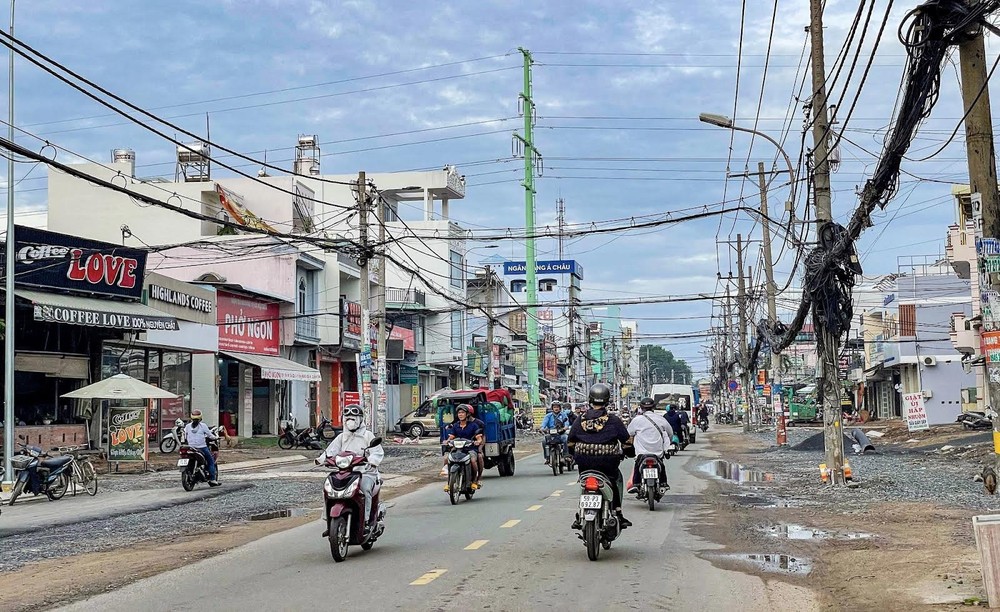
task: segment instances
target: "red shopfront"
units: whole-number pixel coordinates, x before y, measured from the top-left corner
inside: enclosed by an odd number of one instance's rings
[[[281,356],[280,326],[280,304],[263,298],[247,294],[238,294],[220,290],[218,294],[218,316],[220,387],[220,421],[232,433],[243,437],[277,432],[278,423],[288,414],[288,381],[319,381],[320,371]]]

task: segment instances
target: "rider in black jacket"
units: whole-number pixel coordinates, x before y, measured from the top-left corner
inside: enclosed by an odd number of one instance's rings
[[[622,529],[633,525],[622,514],[622,494],[624,482],[619,468],[623,455],[622,446],[630,437],[624,424],[617,416],[608,414],[607,409],[611,396],[611,390],[606,384],[598,383],[591,387],[588,400],[591,408],[586,412],[573,424],[568,437],[568,444],[581,473],[592,470],[602,473],[612,485],[613,493],[613,506]],[[580,518],[578,514],[573,529],[579,529]]]

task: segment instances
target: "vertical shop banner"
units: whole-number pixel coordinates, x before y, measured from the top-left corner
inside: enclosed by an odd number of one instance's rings
[[[112,462],[141,461],[148,461],[147,419],[148,407],[136,408],[111,407],[109,411],[109,422],[108,435],[109,443],[108,460]]]
[[[411,388],[411,409],[415,410],[419,407],[420,403],[420,389],[419,385],[415,384]]]
[[[929,428],[927,416],[924,404],[923,392],[907,393],[902,395],[903,403],[903,407],[909,431],[925,430]]]
[[[175,398],[171,399],[163,399],[159,400],[160,427],[161,431],[165,433],[170,431],[174,426],[176,420],[185,418],[184,402],[183,398]]]
[[[218,318],[219,350],[256,354],[279,355],[279,306],[275,303],[271,303],[219,291],[217,308]]]

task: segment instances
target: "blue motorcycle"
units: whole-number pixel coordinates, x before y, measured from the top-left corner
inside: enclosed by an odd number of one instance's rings
[[[15,482],[8,505],[13,505],[18,498],[26,489],[36,495],[45,494],[50,500],[54,501],[62,498],[68,490],[71,479],[71,465],[73,460],[72,456],[65,456],[53,457],[44,452],[40,447],[19,443],[21,449],[19,454],[14,456],[12,464],[16,474]]]

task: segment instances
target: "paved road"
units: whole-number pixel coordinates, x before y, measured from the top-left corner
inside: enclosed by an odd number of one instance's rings
[[[488,477],[474,500],[451,507],[440,485],[433,485],[394,500],[386,534],[369,553],[354,547],[345,563],[334,564],[319,522],[268,537],[215,558],[190,565],[70,606],[66,610],[142,611],[201,610],[300,610],[318,606],[345,609],[467,610],[489,608],[495,610],[596,610],[647,609],[694,610],[807,610],[814,606],[778,582],[715,568],[696,554],[712,546],[684,532],[687,519],[705,516],[706,507],[698,505],[705,481],[689,472],[714,455],[702,441],[667,463],[672,488],[665,502],[652,513],[634,499],[626,501],[625,513],[634,523],[597,562],[588,562],[584,546],[569,527],[578,502],[574,473],[554,477],[537,455],[521,460],[514,478]]]

